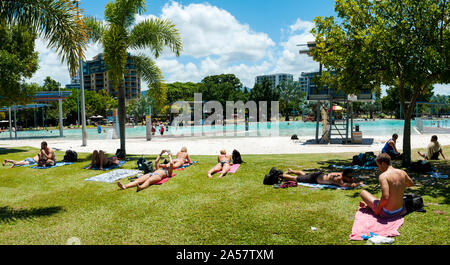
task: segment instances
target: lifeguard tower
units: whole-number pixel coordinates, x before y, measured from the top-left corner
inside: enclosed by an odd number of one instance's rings
[[[374,93],[370,90],[361,90],[361,93],[356,95],[349,95],[330,87],[319,87],[314,82],[314,77],[322,75],[322,65],[320,64],[319,72],[302,73],[302,77],[307,80],[307,100],[310,101],[316,102],[316,127],[315,142],[316,144],[325,143],[341,143],[346,144],[351,143],[358,144],[362,144],[362,132],[360,132],[358,127],[354,132],[353,121],[353,111],[352,102],[370,102],[374,100]],[[316,47],[316,42],[309,42],[306,44],[297,46],[305,46],[308,48],[306,49],[298,51],[301,55],[306,54],[311,57],[311,50]],[[322,113],[323,121],[323,133],[319,138],[320,117]],[[337,111],[342,111],[346,109],[346,115],[341,117],[335,115]],[[325,111],[327,103],[329,104],[328,111]],[[337,104],[343,104],[344,108],[341,107]]]

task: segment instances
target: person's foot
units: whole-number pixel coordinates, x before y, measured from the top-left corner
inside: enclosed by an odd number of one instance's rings
[[[117,183],[119,187],[121,190],[125,190],[126,189],[124,185],[120,182]]]
[[[101,171],[103,171],[103,168],[101,167],[98,169]]]
[[[208,174],[208,178],[212,178],[212,176],[209,172]]]
[[[6,164],[6,159],[2,162],[2,166],[5,166]]]
[[[91,165],[86,168],[88,169],[92,169],[93,166]]]
[[[136,192],[141,192],[139,191],[144,190],[140,187],[139,183],[136,187]]]
[[[290,167],[287,172],[289,174],[293,173],[293,171]]]
[[[223,178],[223,174],[221,174],[217,177],[219,178]]]

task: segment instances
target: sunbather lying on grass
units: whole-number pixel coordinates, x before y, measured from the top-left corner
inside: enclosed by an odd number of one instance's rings
[[[171,177],[173,172],[174,166],[171,153],[163,149],[156,159],[155,164],[156,170],[152,173],[144,175],[140,177],[134,181],[124,186],[121,182],[117,182],[120,189],[125,190],[136,186],[138,192],[149,187],[151,185],[155,184],[168,177]],[[169,159],[169,163],[165,167],[161,167],[159,163],[162,155],[167,152],[168,153]]]
[[[119,161],[117,157],[114,157],[108,158],[105,156],[105,152],[101,150],[99,151],[95,150],[94,152],[93,150],[91,165],[86,169],[90,169],[95,166],[99,168],[99,170],[103,170],[103,167],[108,167],[112,165],[118,165],[119,163]]]
[[[37,164],[39,160],[39,156],[37,155],[33,158],[27,158],[21,161],[18,161],[5,159],[2,164],[4,166],[9,163],[11,163],[12,164],[10,168],[14,168],[15,166],[19,166],[32,165]]]
[[[321,172],[317,172],[309,174],[299,170],[297,171],[290,169],[287,172],[283,174],[283,179],[289,181],[295,181],[301,183],[321,184],[332,185],[336,185],[342,187],[350,187],[354,188],[358,186],[363,184],[363,182],[357,182],[353,177],[353,173],[352,169],[346,169],[341,173],[336,172],[334,173],[324,174]],[[293,174],[297,176],[294,176],[288,174]]]
[[[177,153],[176,157],[173,161],[174,165],[174,169],[178,168],[182,166],[186,163],[191,163],[191,160],[186,147],[182,147],[184,148],[181,148],[180,152]],[[162,165],[160,166],[164,167],[168,166],[168,164],[166,165]]]

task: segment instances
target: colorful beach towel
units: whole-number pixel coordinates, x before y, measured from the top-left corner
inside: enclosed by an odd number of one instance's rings
[[[120,160],[118,165],[112,165],[108,167],[104,167],[103,170],[103,171],[107,171],[118,168],[123,166],[127,161],[123,160]],[[94,167],[89,170],[98,170],[100,169],[96,166],[94,166]],[[88,169],[89,166],[88,166],[83,169]]]
[[[46,167],[34,166],[30,168],[37,169],[47,169],[51,168],[64,166],[69,165],[71,165],[75,163],[73,162],[58,162],[53,166]]]
[[[354,188],[350,187],[342,187],[334,185],[319,184],[303,183],[299,182],[298,185],[302,186],[311,187],[309,188],[326,189],[334,189],[345,190],[349,190],[357,188],[364,186],[365,185],[360,185]]]
[[[374,234],[386,237],[391,237],[398,236],[401,234],[397,231],[404,224],[404,220],[403,216],[391,218],[383,218],[375,216],[373,212],[370,208],[366,207],[363,208],[361,204],[355,216],[355,218],[351,234],[350,236],[350,240],[357,240],[361,241],[367,238],[372,236]]]
[[[165,178],[160,181],[160,182],[153,184],[154,185],[161,185],[168,181],[177,175],[175,174],[171,174],[173,175],[169,178]]]
[[[181,166],[177,168],[173,170],[175,171],[182,171],[191,166],[197,163],[200,163],[197,161],[192,161],[191,163],[187,163],[182,166]]]
[[[113,171],[99,175],[86,179],[84,180],[87,181],[92,181],[109,183],[113,183],[118,180],[135,175],[141,172],[140,170],[134,170],[118,169]]]
[[[329,165],[329,168],[345,169],[362,170],[373,170],[379,168],[375,166],[357,166],[359,165],[351,166],[334,165]]]
[[[240,164],[232,164],[229,172],[227,173],[234,174],[235,174],[239,168],[240,166]]]

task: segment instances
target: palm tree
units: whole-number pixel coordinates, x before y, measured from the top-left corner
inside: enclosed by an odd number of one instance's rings
[[[179,56],[182,49],[182,43],[180,35],[174,24],[168,20],[154,18],[145,20],[136,24],[135,15],[145,12],[145,0],[115,0],[108,3],[105,7],[104,18],[105,16],[105,23],[93,17],[85,17],[85,24],[88,30],[88,38],[95,42],[101,42],[104,50],[104,58],[108,73],[109,78],[113,86],[118,89],[118,107],[120,138],[120,149],[125,150],[125,123],[126,119],[125,96],[125,88],[123,84],[128,56],[128,50],[139,50],[148,49],[157,59],[165,47],[169,48],[172,52]],[[131,59],[135,65],[138,73],[149,85],[154,90],[163,89],[164,87],[162,83],[163,79],[162,73],[151,58],[142,53],[139,53],[135,55],[131,54]]]
[[[87,36],[85,28],[78,9],[74,0],[0,0],[0,19],[9,24],[18,24],[30,26],[42,37],[47,41],[50,47],[56,50],[62,61],[67,63],[72,77],[77,73],[79,58],[84,59],[84,52],[87,41]]]

